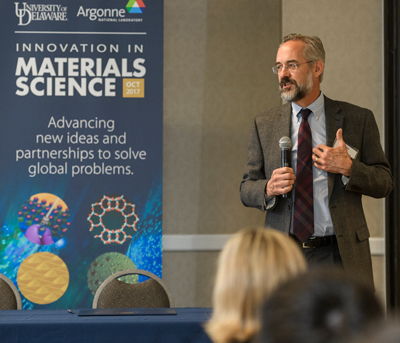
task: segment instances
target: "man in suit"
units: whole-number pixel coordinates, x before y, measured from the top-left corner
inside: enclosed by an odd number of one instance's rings
[[[347,272],[360,274],[373,287],[372,265],[369,244],[369,233],[361,202],[362,194],[378,198],[386,197],[393,187],[393,179],[388,162],[381,147],[379,133],[372,111],[344,102],[334,101],[324,96],[320,90],[324,70],[325,54],[320,38],[293,34],[284,37],[278,50],[276,63],[272,70],[278,74],[281,96],[287,103],[255,117],[251,130],[247,163],[240,189],[241,200],[245,206],[254,207],[266,212],[265,226],[273,228],[291,235],[301,246],[310,266],[322,264],[334,264],[342,266]],[[307,188],[307,193],[300,185],[300,172],[296,166],[303,166],[304,150],[304,140],[309,142],[308,168],[311,175],[311,189]],[[291,167],[281,167],[281,153],[278,143],[283,136],[289,136],[292,142],[291,157]],[[302,199],[308,199],[312,207],[305,209],[303,204],[297,204]],[[298,225],[305,225],[306,235],[298,234]],[[302,119],[303,109],[308,109],[309,116]],[[304,137],[304,127],[308,127],[309,136]]]

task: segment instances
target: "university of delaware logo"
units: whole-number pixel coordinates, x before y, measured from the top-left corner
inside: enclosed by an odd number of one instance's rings
[[[15,2],[15,11],[16,15],[19,19],[19,26],[23,26],[28,25],[31,21],[31,12],[25,8],[26,4],[27,3],[23,3],[22,8],[19,8],[19,3],[17,2]]]
[[[19,2],[15,2],[15,13],[19,20],[18,26],[25,26],[31,23],[31,21],[48,21],[46,20],[55,21],[67,21],[67,7],[57,4],[27,4],[27,2],[23,2],[20,6]]]
[[[144,10],[146,6],[145,5],[142,0],[129,0],[129,1],[126,6],[127,11],[130,13],[143,13]]]

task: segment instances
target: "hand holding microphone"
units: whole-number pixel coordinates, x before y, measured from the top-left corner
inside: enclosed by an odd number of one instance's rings
[[[288,193],[292,190],[295,178],[294,172],[291,166],[291,142],[290,138],[285,136],[280,139],[279,144],[281,151],[281,168],[275,169],[272,174],[271,178],[268,182],[266,188],[266,195],[271,196],[282,195],[282,197],[288,197]]]

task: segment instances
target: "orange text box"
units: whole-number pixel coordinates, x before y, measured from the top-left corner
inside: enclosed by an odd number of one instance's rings
[[[144,79],[123,78],[123,97],[126,98],[144,98]]]

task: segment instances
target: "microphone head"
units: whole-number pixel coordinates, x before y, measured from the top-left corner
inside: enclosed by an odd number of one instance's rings
[[[281,149],[290,149],[292,145],[290,138],[286,136],[282,137],[279,141],[279,145]]]

